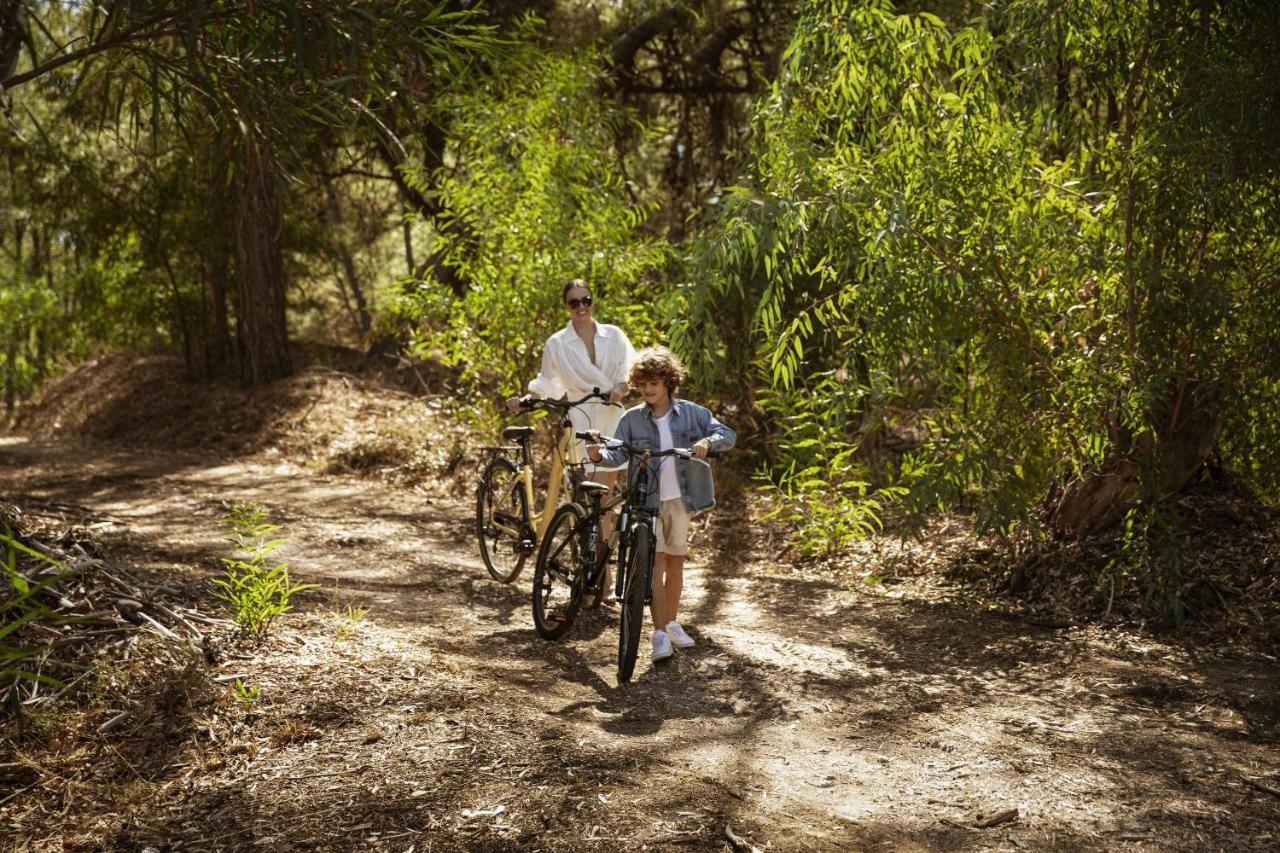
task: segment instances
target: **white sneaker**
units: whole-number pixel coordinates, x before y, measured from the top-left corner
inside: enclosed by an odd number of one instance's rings
[[[673,653],[672,645],[667,633],[660,629],[654,631],[652,637],[652,651],[651,660],[658,661],[671,657]]]
[[[695,644],[694,640],[687,634],[679,623],[673,620],[667,624],[665,631],[669,638],[672,645],[678,649],[685,649],[692,648]]]

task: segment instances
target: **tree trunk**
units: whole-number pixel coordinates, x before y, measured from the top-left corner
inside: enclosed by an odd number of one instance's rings
[[[229,327],[228,300],[229,258],[223,254],[204,260],[206,302],[204,340],[203,372],[207,379],[224,373],[229,365],[232,349]]]
[[[248,386],[268,383],[292,373],[286,322],[286,290],[282,246],[283,205],[274,158],[268,142],[255,140],[248,144],[234,178],[235,204],[233,213],[235,244],[237,341],[241,378]]]
[[[1112,439],[1112,448],[1100,468],[1068,486],[1061,494],[1049,517],[1052,527],[1060,533],[1082,537],[1107,531],[1119,524],[1140,496],[1160,499],[1179,493],[1199,471],[1211,454],[1221,429],[1221,411],[1213,392],[1196,382],[1184,381],[1160,415],[1163,425],[1154,438],[1149,432],[1135,442],[1126,432],[1118,432]]]
[[[160,258],[170,285],[170,292],[172,299],[172,307],[175,317],[175,323],[180,333],[183,345],[185,376],[190,379],[196,376],[191,335],[179,285],[170,260],[166,252],[161,249]]]
[[[331,180],[324,180],[331,227],[332,243],[335,252],[338,256],[346,277],[348,287],[355,301],[355,317],[357,328],[357,333],[363,341],[367,341],[372,325],[367,302],[362,288],[354,258],[344,239],[342,210]]]
[[[414,258],[411,221],[406,217],[402,223],[407,275],[412,276],[416,267]]]
[[[23,0],[0,0],[0,80],[7,79],[15,72],[27,30],[28,14]]]

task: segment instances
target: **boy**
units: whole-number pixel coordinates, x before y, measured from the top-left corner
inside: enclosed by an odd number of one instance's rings
[[[653,619],[652,659],[656,661],[671,657],[674,648],[687,649],[695,645],[676,618],[683,584],[683,566],[688,552],[687,539],[690,514],[713,508],[715,502],[710,468],[670,456],[650,463],[657,466],[656,477],[651,474],[650,507],[658,515],[656,552],[653,573],[651,614]],[[656,450],[687,447],[699,461],[710,452],[731,449],[736,439],[734,431],[717,421],[708,409],[675,396],[687,373],[672,352],[664,346],[641,350],[629,371],[629,383],[643,395],[645,402],[625,412],[615,431],[614,438],[634,447],[650,447]],[[616,467],[628,458],[622,450],[588,444],[588,452],[592,459]],[[628,482],[634,479],[638,460],[630,460]]]

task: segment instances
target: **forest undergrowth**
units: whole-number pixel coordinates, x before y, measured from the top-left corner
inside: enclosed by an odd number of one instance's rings
[[[885,590],[908,578],[931,585],[939,594],[989,609],[1052,624],[1120,623],[1186,642],[1241,645],[1275,653],[1280,633],[1280,509],[1258,501],[1228,479],[1204,477],[1180,497],[1182,582],[1180,596],[1187,604],[1186,622],[1176,628],[1163,619],[1142,578],[1124,564],[1116,531],[1094,536],[1011,540],[977,534],[963,510],[910,520],[887,514],[882,531],[835,552],[806,556],[793,539],[794,527],[760,520],[776,508],[777,495],[756,490],[756,454],[747,444],[720,474],[721,492],[744,523],[761,524],[781,570]],[[12,431],[74,441],[104,441],[125,446],[217,451],[228,454],[261,452],[321,473],[353,473],[436,493],[468,498],[480,449],[492,440],[452,392],[453,371],[438,364],[385,357],[374,359],[341,347],[308,346],[298,359],[308,365],[296,376],[263,388],[245,390],[234,384],[196,384],[183,379],[181,360],[166,355],[110,354],[74,368],[20,410]]]
[[[7,471],[24,506],[5,517],[27,537],[76,545],[94,560],[72,598],[105,602],[122,634],[69,660],[97,673],[56,703],[30,707],[21,733],[10,729],[0,770],[5,827],[33,850],[179,844],[202,850],[261,845],[355,849],[635,848],[840,849],[849,843],[902,849],[1192,845],[1217,839],[1239,849],[1266,849],[1277,830],[1269,815],[1280,776],[1265,743],[1277,726],[1265,682],[1276,591],[1257,581],[1275,562],[1275,517],[1238,496],[1189,495],[1190,560],[1207,576],[1216,602],[1171,632],[1134,591],[1084,582],[1106,556],[1101,543],[1056,543],[1012,553],[1000,541],[977,538],[963,515],[935,515],[906,539],[894,527],[838,553],[804,558],[785,529],[758,521],[770,508],[753,490],[752,464],[722,469],[723,507],[695,532],[704,561],[690,603],[706,624],[702,651],[623,690],[602,681],[609,620],[587,616],[576,640],[550,645],[530,637],[524,587],[491,584],[475,565],[466,517],[473,457],[487,434],[449,412],[447,376],[422,365],[363,369],[354,355],[331,352],[291,379],[247,393],[226,385],[199,395],[173,359],[113,355],[72,370],[21,413]],[[242,498],[274,508],[296,577],[318,583],[264,640],[240,637],[212,594],[220,566],[216,519]],[[140,607],[125,611],[98,571],[135,587]],[[1111,735],[1136,724],[1153,745],[1143,758]],[[652,807],[642,794],[672,775],[673,759],[686,769]]]

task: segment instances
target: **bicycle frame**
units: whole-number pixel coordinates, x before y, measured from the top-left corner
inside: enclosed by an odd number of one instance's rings
[[[565,460],[569,458],[569,465],[575,465],[585,460],[577,458],[581,455],[574,440],[574,432],[567,410],[561,414],[560,433],[552,460],[546,496],[541,506],[535,511],[536,501],[533,472],[533,461],[528,440],[518,446],[520,453],[518,474],[509,487],[513,491],[518,488],[524,492],[527,519],[513,519],[522,525],[527,525],[527,530],[506,526],[495,519],[494,525],[510,536],[520,538],[532,532],[532,543],[542,542],[555,510],[559,506],[561,493],[567,480],[571,480]],[[495,452],[518,449],[510,446],[499,448]],[[500,497],[507,502],[511,495],[510,491]]]
[[[647,450],[641,458],[641,464],[637,472],[635,482],[625,489],[626,500],[623,504],[615,530],[617,537],[617,546],[615,554],[615,596],[619,598],[623,597],[629,558],[630,533],[637,524],[647,524],[656,538],[657,532],[657,516],[647,508],[649,469],[649,454]]]

